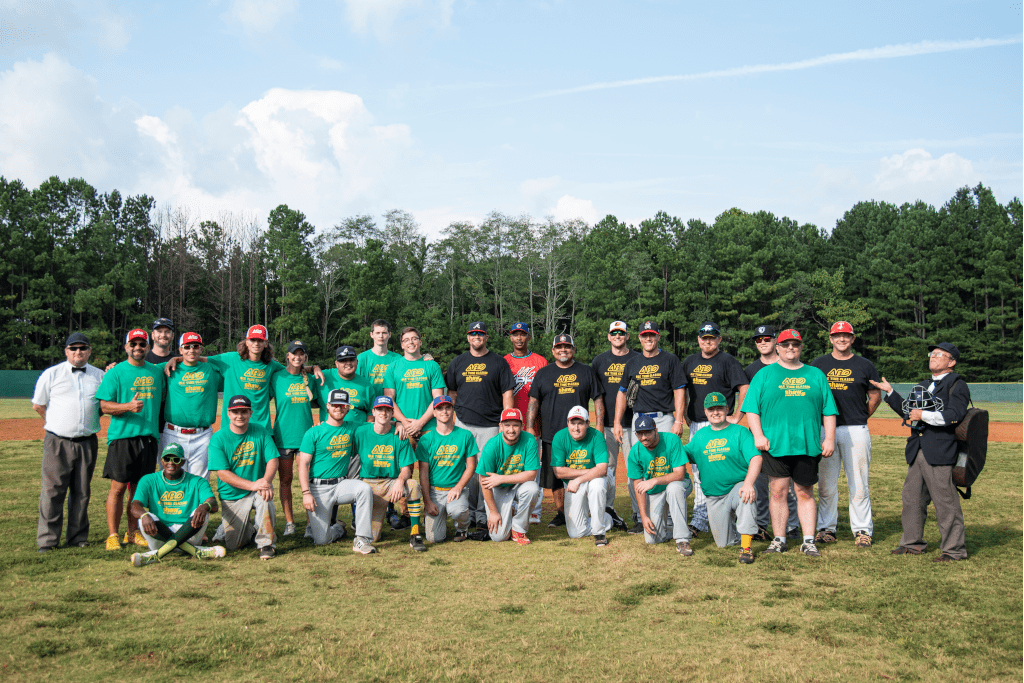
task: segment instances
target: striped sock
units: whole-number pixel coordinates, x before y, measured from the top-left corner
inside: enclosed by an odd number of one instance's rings
[[[406,506],[407,512],[410,518],[411,525],[410,532],[412,536],[420,535],[420,519],[423,509],[423,504],[421,500],[416,500],[414,501],[408,501]]]

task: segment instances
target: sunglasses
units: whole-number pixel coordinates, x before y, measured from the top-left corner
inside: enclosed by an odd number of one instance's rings
[[[468,336],[473,337],[481,336],[486,336],[486,333],[480,332],[470,332],[469,331]]]
[[[147,342],[141,341],[133,341],[129,342],[129,348],[141,347],[145,347],[148,345]]]
[[[68,347],[69,350],[73,352],[83,352],[87,351],[90,347],[80,346],[77,346],[73,347]]]
[[[798,348],[802,345],[800,343],[792,342],[784,342],[777,345],[781,348]]]
[[[622,331],[613,331],[615,332],[610,332],[610,335],[613,336],[619,337],[623,337],[627,335],[627,333]]]
[[[184,350],[191,350],[202,349],[202,345],[198,344],[187,344],[181,347]]]
[[[774,338],[770,336],[762,336],[760,337],[755,337],[754,340],[755,343],[762,343],[769,342]]]
[[[164,462],[168,462],[174,464],[180,464],[185,461],[183,458],[176,456],[163,456],[162,459]]]

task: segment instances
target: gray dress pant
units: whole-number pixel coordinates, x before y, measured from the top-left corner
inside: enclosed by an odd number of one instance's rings
[[[72,545],[87,542],[89,530],[88,508],[91,492],[91,481],[97,461],[97,439],[95,435],[79,440],[67,439],[46,431],[43,444],[42,481],[38,513],[37,546],[51,548],[59,544],[63,523],[64,498],[67,497],[68,519],[65,544]]]
[[[934,504],[940,535],[941,553],[957,559],[967,559],[964,524],[960,499],[952,480],[952,465],[934,466],[927,463],[923,451],[919,451],[914,461],[909,467],[902,493],[902,533],[900,545],[924,552],[927,546],[923,536],[929,501]]]

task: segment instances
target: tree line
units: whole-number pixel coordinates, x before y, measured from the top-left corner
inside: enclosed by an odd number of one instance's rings
[[[0,369],[41,369],[63,359],[62,344],[69,331],[84,330],[92,340],[94,364],[124,357],[121,345],[126,330],[169,316],[180,331],[199,331],[210,354],[232,349],[250,324],[266,324],[279,351],[291,338],[306,341],[313,360],[330,365],[337,345],[369,346],[369,324],[378,317],[420,329],[426,350],[443,364],[466,349],[466,325],[480,319],[491,327],[491,348],[505,354],[511,347],[504,333],[517,320],[529,323],[533,332],[532,348],[547,355],[554,334],[574,334],[582,361],[606,350],[608,324],[622,318],[634,329],[650,318],[662,328],[662,346],[682,357],[698,350],[695,331],[704,320],[716,321],[723,331],[724,349],[746,363],[757,357],[749,336],[761,323],[800,329],[806,338],[805,360],[827,350],[827,329],[834,320],[847,319],[859,333],[855,347],[892,381],[916,380],[926,368],[926,345],[945,339],[958,345],[963,355],[959,369],[972,381],[1021,381],[1022,230],[1020,198],[1001,205],[987,187],[961,188],[942,206],[863,201],[849,209],[831,232],[764,211],[725,210],[711,223],[661,213],[632,226],[611,215],[594,224],[491,213],[481,223],[452,222],[437,241],[428,241],[409,212],[392,209],[381,218],[355,215],[317,232],[300,210],[280,205],[265,218],[238,212],[203,218],[184,206],[158,206],[152,197],[99,192],[84,180],[53,177],[34,188],[0,177],[0,281]]]

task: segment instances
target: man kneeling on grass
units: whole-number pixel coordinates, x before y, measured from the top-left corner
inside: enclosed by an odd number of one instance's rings
[[[130,511],[133,517],[139,521],[139,527],[151,551],[142,554],[136,553],[131,556],[131,563],[137,567],[158,561],[176,549],[200,559],[225,557],[225,549],[221,546],[204,547],[200,545],[209,521],[209,514],[217,510],[216,500],[206,479],[186,472],[184,450],[180,444],[170,443],[164,449],[162,455],[162,471],[143,476],[135,492]]]
[[[686,473],[686,457],[679,437],[670,432],[659,432],[653,418],[645,414],[638,416],[634,425],[638,441],[632,446],[627,459],[628,478],[635,480],[634,485],[646,542],[650,544],[663,543],[672,535],[675,540],[677,552],[685,556],[690,556],[694,553],[690,546],[691,533],[686,519],[686,498],[692,490],[692,484]],[[674,523],[672,531],[668,529],[666,513],[670,513]]]
[[[498,542],[508,540],[510,536],[518,545],[528,545],[530,541],[526,534],[528,528],[530,512],[540,493],[540,488],[534,480],[540,465],[536,439],[531,435],[521,439],[523,423],[521,411],[513,408],[502,411],[499,425],[500,433],[489,440],[481,453],[476,471],[480,478],[481,493],[485,501],[487,517],[487,530],[490,540]]]
[[[727,402],[723,394],[713,391],[704,398],[704,411],[711,428],[700,430],[684,448],[688,460],[698,467],[706,500],[708,521],[717,546],[723,547],[741,544],[740,562],[747,565],[755,560],[751,548],[752,535],[757,533],[755,494],[754,483],[760,472],[762,456],[754,446],[753,436],[747,428],[726,421]]]
[[[469,520],[469,493],[466,487],[473,476],[476,467],[478,450],[475,438],[470,431],[455,425],[454,405],[450,396],[443,395],[433,398],[432,405],[437,426],[431,431],[425,432],[420,439],[416,449],[421,489],[425,492],[427,540],[432,543],[445,541],[447,530],[447,516],[451,516],[455,523],[455,533],[453,541],[460,542],[467,540]]]
[[[607,546],[606,532],[612,527],[612,518],[606,510],[608,451],[604,436],[596,429],[589,426],[589,413],[583,406],[575,406],[568,412],[567,427],[554,435],[551,447],[551,465],[556,476],[564,481],[565,489],[565,510],[567,531],[570,538],[579,538],[586,535],[593,535],[596,547]]]

